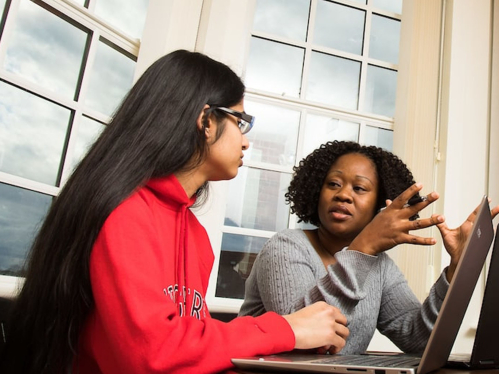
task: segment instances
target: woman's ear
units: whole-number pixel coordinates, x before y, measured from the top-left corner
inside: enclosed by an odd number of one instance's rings
[[[199,131],[203,131],[208,135],[209,135],[210,129],[209,130],[210,125],[210,121],[209,117],[207,117],[205,122],[204,119],[206,115],[206,110],[210,108],[209,105],[206,104],[201,111],[196,121]]]

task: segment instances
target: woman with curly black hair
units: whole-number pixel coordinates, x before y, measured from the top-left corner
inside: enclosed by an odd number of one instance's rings
[[[338,308],[348,321],[349,336],[343,349],[342,354],[362,353],[367,349],[376,329],[391,340],[404,352],[421,353],[427,342],[475,217],[475,210],[458,229],[449,229],[442,215],[433,215],[429,218],[419,219],[418,212],[439,198],[435,191],[419,199],[422,185],[415,182],[407,166],[395,155],[378,147],[361,145],[353,142],[334,141],[324,144],[299,163],[285,198],[301,221],[317,226],[317,229],[288,229],[274,235],[259,253],[246,284],[245,300],[239,314],[258,316],[268,310],[283,314],[298,310],[316,301],[322,300]],[[437,226],[442,236],[444,245],[451,258],[450,263],[433,286],[426,300],[421,304],[409,287],[401,271],[385,252],[399,244],[434,245],[435,239],[413,235],[408,231]],[[490,212],[494,217],[499,211],[498,205]]]
[[[318,226],[320,225],[317,208],[324,178],[333,163],[342,155],[352,153],[358,153],[366,156],[375,164],[379,182],[376,206],[376,212],[385,207],[387,199],[393,200],[415,182],[412,174],[405,164],[396,156],[392,153],[375,146],[363,146],[355,142],[337,141],[324,144],[300,162],[300,166],[295,168],[295,175],[285,196],[287,203],[291,204],[291,210],[303,221]]]

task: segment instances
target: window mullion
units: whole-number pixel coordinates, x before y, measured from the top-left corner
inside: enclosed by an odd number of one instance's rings
[[[359,88],[359,95],[358,110],[364,113],[365,109],[365,101],[367,81],[368,56],[369,50],[370,38],[371,26],[372,14],[371,7],[369,4],[366,10],[365,20],[364,37],[363,49],[361,59],[361,72]]]
[[[6,51],[9,44],[9,40],[14,30],[15,25],[19,7],[20,0],[12,0],[8,12],[8,17],[6,17],[4,28],[2,32],[1,40],[0,45],[0,66],[3,66],[3,62],[5,58]]]
[[[57,196],[59,192],[60,188],[55,186],[50,185],[24,178],[7,173],[0,171],[0,179],[1,183],[8,184],[18,187],[25,188],[25,189],[53,196]]]
[[[312,42],[314,35],[314,27],[316,14],[317,4],[317,0],[312,0],[311,3],[309,12],[310,14],[308,23],[307,34],[305,43],[304,60],[302,78],[300,93],[300,99],[305,99],[305,93],[307,92],[308,82],[308,73],[312,55]]]
[[[140,41],[129,36],[106,22],[94,14],[90,12],[90,10],[82,7],[69,0],[43,0],[43,2],[57,10],[67,15],[82,25],[92,30],[100,30],[102,36],[126,51],[136,56],[137,56],[140,45]]]

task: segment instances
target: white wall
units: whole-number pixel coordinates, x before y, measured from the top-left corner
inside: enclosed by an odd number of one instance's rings
[[[438,167],[439,178],[437,184],[444,197],[440,205],[450,227],[455,227],[461,224],[479,203],[482,196],[488,194],[489,164],[489,143],[491,88],[491,61],[492,1],[455,0],[447,1],[446,14],[443,93],[442,98],[440,149],[442,160]],[[485,280],[483,274],[478,282],[476,290],[462,325],[453,352],[471,352],[475,329],[480,309]],[[447,265],[449,256],[443,249],[440,269]],[[499,195],[493,198],[492,204],[499,204]]]

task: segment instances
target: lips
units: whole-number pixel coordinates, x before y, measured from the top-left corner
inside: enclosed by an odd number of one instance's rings
[[[347,207],[340,205],[341,206],[337,206],[330,208],[329,212],[333,217],[334,218],[340,220],[345,220],[352,216],[351,212],[347,209]]]

